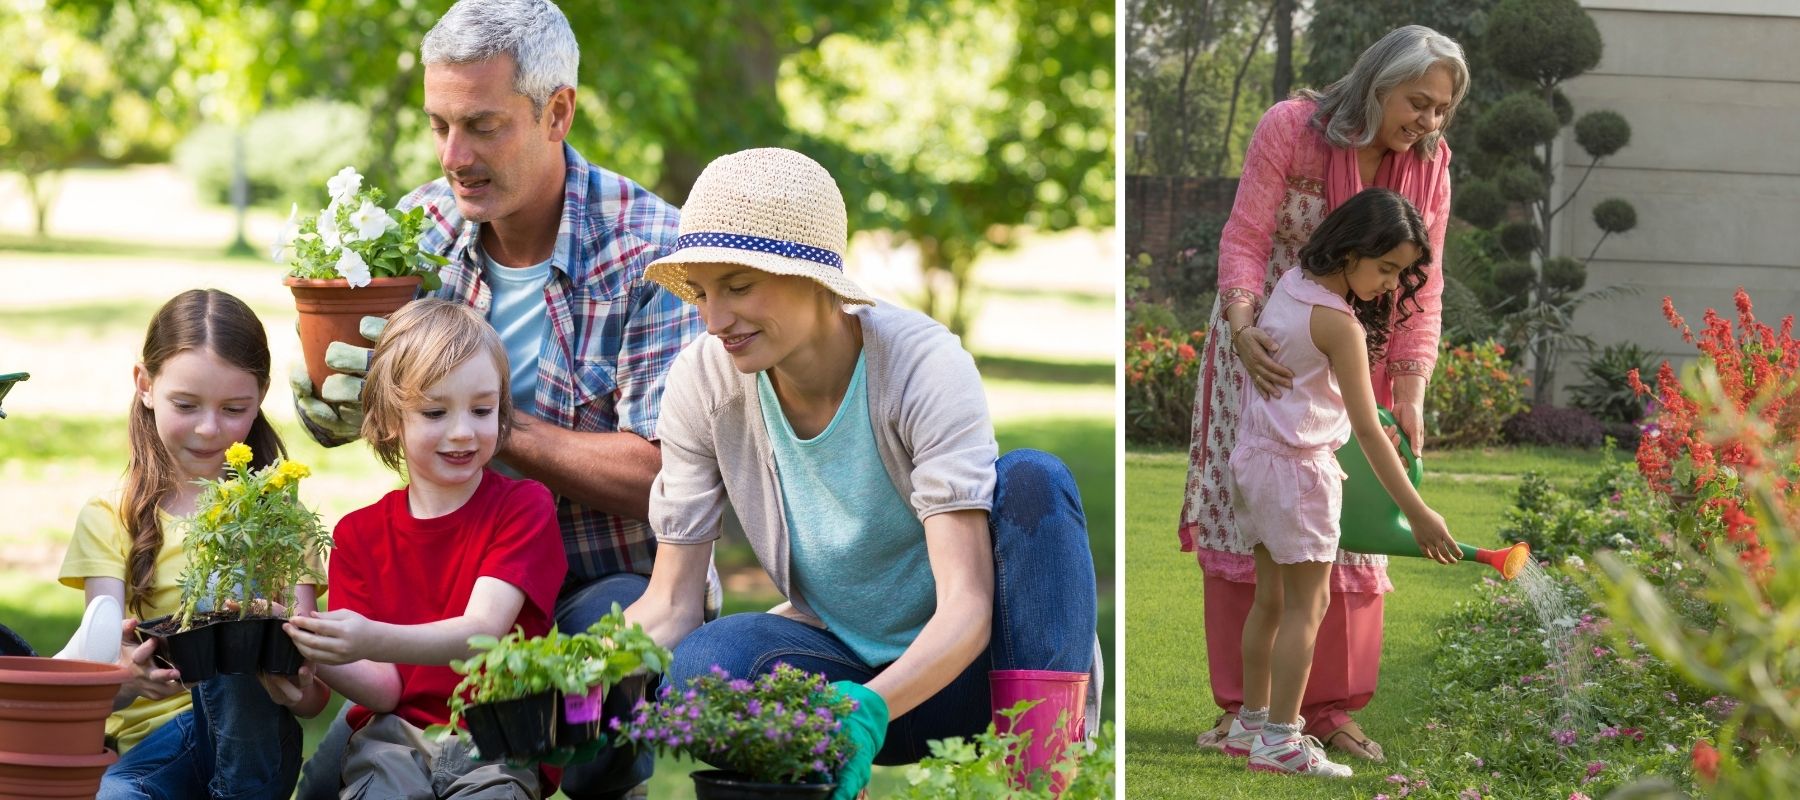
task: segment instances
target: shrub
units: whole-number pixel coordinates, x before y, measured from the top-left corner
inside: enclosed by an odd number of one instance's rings
[[[1513,374],[1504,359],[1505,347],[1490,341],[1470,347],[1440,347],[1435,374],[1427,389],[1425,412],[1428,442],[1443,447],[1490,445],[1499,442],[1503,421],[1526,408],[1521,394],[1529,381]]]
[[[1533,556],[1559,563],[1571,555],[1584,556],[1604,549],[1631,551],[1657,546],[1653,535],[1668,513],[1667,503],[1654,495],[1629,461],[1617,460],[1609,447],[1601,468],[1583,484],[1566,490],[1552,484],[1538,472],[1527,473],[1519,483],[1513,505],[1505,513],[1497,534],[1505,541],[1523,541],[1531,545]]]
[[[1636,449],[1635,425],[1644,415],[1644,401],[1633,388],[1628,376],[1631,372],[1648,373],[1651,369],[1650,353],[1634,343],[1607,345],[1601,352],[1583,363],[1581,370],[1588,381],[1570,388],[1573,405],[1587,411],[1605,423],[1629,423],[1633,431],[1630,447]],[[1615,432],[1609,425],[1608,434]],[[1621,436],[1621,446],[1627,445]]]
[[[311,204],[318,187],[345,165],[369,163],[372,150],[367,111],[353,104],[314,100],[257,114],[244,129],[244,157],[251,204],[273,203],[285,209],[289,203]],[[219,123],[199,126],[177,146],[174,161],[196,183],[203,198],[220,203],[229,203],[234,148],[232,128]],[[401,186],[408,188],[439,176],[432,146],[421,125],[417,136],[403,136],[394,154]]]
[[[1507,419],[1502,429],[1507,441],[1517,444],[1531,444],[1591,448],[1601,444],[1604,434],[1601,423],[1585,410],[1544,405],[1537,405]]]
[[[1194,331],[1175,338],[1162,328],[1151,331],[1138,328],[1133,330],[1125,352],[1126,386],[1126,435],[1130,442],[1148,444],[1186,444],[1191,434],[1194,403],[1199,368],[1198,349],[1204,344],[1205,330]]]

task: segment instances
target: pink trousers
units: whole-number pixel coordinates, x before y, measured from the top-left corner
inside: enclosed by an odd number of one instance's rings
[[[1383,596],[1378,593],[1350,593],[1333,591],[1316,643],[1313,662],[1300,712],[1306,723],[1306,733],[1322,738],[1351,720],[1348,713],[1365,708],[1377,687],[1383,631]],[[1242,704],[1242,637],[1244,623],[1254,603],[1255,585],[1206,576],[1204,580],[1204,622],[1206,634],[1208,669],[1214,702],[1227,712],[1237,713]]]

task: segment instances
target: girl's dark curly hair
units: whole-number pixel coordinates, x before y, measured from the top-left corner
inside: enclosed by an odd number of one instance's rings
[[[1412,314],[1423,310],[1415,296],[1428,280],[1425,268],[1433,259],[1423,220],[1411,203],[1401,194],[1385,188],[1372,188],[1362,191],[1331,212],[1319,225],[1300,253],[1300,265],[1313,275],[1324,276],[1345,271],[1355,258],[1376,258],[1409,241],[1419,248],[1419,258],[1400,272],[1398,289],[1367,302],[1348,292],[1345,297],[1366,332],[1369,357],[1373,365],[1384,351],[1391,327],[1397,328]]]

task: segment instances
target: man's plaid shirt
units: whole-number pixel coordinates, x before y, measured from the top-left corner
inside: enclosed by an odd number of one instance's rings
[[[565,143],[567,171],[562,215],[545,295],[551,333],[539,354],[535,415],[565,429],[582,432],[631,432],[654,442],[666,371],[683,347],[704,330],[696,309],[643,277],[647,265],[671,250],[678,234],[678,210],[631,180],[593,165]],[[615,573],[650,574],[655,548],[654,534],[647,522],[602,513],[558,496],[558,512],[572,581],[584,582]],[[447,182],[441,178],[412,192],[399,204],[402,210],[424,205],[434,225],[425,231],[420,247],[451,259],[441,272],[444,285],[434,296],[466,302],[486,316],[492,301],[478,255],[479,224],[462,220]]]

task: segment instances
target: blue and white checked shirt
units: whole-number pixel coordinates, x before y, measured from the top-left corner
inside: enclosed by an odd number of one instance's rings
[[[666,370],[685,345],[705,330],[696,309],[643,277],[648,264],[672,250],[678,234],[678,210],[638,184],[590,163],[565,143],[567,171],[562,217],[552,260],[552,273],[544,291],[550,330],[538,358],[537,415],[563,428],[580,432],[631,432],[654,442]],[[558,496],[558,512],[572,581],[584,582],[616,573],[650,574],[656,541],[648,522],[599,512]],[[403,210],[423,205],[434,224],[425,231],[420,246],[451,260],[440,272],[444,285],[434,296],[468,303],[486,316],[492,299],[478,257],[479,224],[462,220],[447,180],[440,178],[410,193],[398,206]]]

